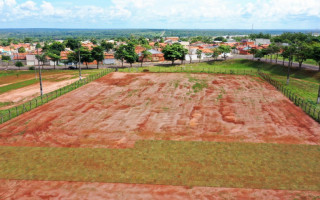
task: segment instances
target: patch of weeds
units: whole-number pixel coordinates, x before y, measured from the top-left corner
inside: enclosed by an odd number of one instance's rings
[[[22,135],[26,132],[25,130],[20,132],[16,134],[15,135],[15,136]]]
[[[223,98],[223,94],[225,94],[226,93],[224,88],[222,86],[220,89],[220,92],[217,98],[217,101],[221,100]]]
[[[151,100],[149,97],[147,100],[146,106],[148,106]]]
[[[24,124],[26,125],[32,120],[27,120]]]
[[[203,90],[203,88],[207,88],[208,86],[207,81],[202,79],[198,79],[193,77],[189,77],[189,82],[194,83],[192,87],[194,93],[195,93],[199,92]]]
[[[176,80],[174,83],[174,87],[177,88],[178,88],[180,84],[180,80]]]
[[[134,95],[134,94],[138,92],[137,88],[136,90],[132,90],[128,92],[128,97],[130,97]]]
[[[194,92],[195,93],[199,92],[203,90],[203,88],[207,88],[208,86],[206,82],[202,80],[200,81],[202,82],[198,82],[193,85],[192,88]]]
[[[170,109],[167,107],[163,107],[161,108],[165,111],[168,111]]]

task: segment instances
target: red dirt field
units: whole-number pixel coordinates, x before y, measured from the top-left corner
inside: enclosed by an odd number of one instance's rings
[[[308,200],[316,200],[320,199],[320,192],[310,191],[298,191],[276,190],[247,189],[225,188],[197,187],[189,188],[178,186],[152,185],[126,184],[100,183],[70,182],[27,181],[5,180],[0,180],[0,199],[30,200],[47,199],[55,200],[58,199],[86,199],[103,200],[107,199],[122,200],[129,200],[133,199],[138,200],[146,200],[150,199],[155,200],[157,199],[162,200],[192,200],[196,199],[217,200],[251,200],[255,199],[264,200],[291,200],[295,199]]]
[[[122,148],[133,147],[136,140],[169,140],[192,141],[211,141],[273,143],[302,144],[320,145],[320,125],[308,116],[273,87],[259,79],[250,76],[166,73],[162,74],[150,73],[138,74],[112,73],[50,102],[32,111],[22,115],[0,126],[0,145],[15,146],[85,147],[96,148]],[[195,79],[204,79],[208,86],[201,91],[195,93],[192,87],[196,83]]]

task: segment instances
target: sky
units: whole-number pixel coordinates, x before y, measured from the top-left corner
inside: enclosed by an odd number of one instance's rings
[[[0,0],[0,28],[74,28],[105,29],[120,28],[124,29],[137,28],[164,29],[251,29],[252,25],[257,29],[320,29],[320,0],[56,0],[52,1],[34,0]]]

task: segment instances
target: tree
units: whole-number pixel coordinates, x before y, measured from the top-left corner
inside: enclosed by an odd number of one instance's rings
[[[2,61],[5,62],[7,62],[8,64],[9,67],[9,62],[11,60],[10,56],[7,56],[3,55],[2,57]]]
[[[264,57],[264,52],[261,50],[257,50],[255,54],[254,55],[255,58],[258,58],[259,62],[261,58]]]
[[[71,52],[73,53],[68,53],[67,56],[68,62],[74,63],[77,67],[79,61],[78,54],[75,52]]]
[[[227,57],[227,53],[230,53],[231,51],[231,47],[230,46],[222,45],[218,47],[221,53],[222,53],[222,56],[226,61]]]
[[[175,60],[184,59],[183,57],[188,53],[188,50],[183,47],[180,43],[175,43],[171,45],[167,45],[163,50],[164,55],[165,59],[170,60],[172,63],[173,66]]]
[[[24,43],[32,43],[32,38],[28,37],[27,36],[24,40]]]
[[[205,54],[209,61],[210,57],[212,57],[212,53],[205,53]]]
[[[296,50],[294,56],[295,54],[295,60],[298,61],[299,65],[299,69],[303,68],[302,67],[302,63],[312,56],[312,47],[306,43],[302,42],[304,43],[298,43],[297,46]]]
[[[220,50],[217,48],[216,48],[211,51],[213,51],[212,56],[216,61],[217,59],[220,54]]]
[[[66,46],[67,47],[71,49],[72,50],[78,49],[81,45],[80,41],[75,39],[67,39]]]
[[[253,55],[253,60],[255,58],[255,54],[259,51],[255,48],[251,48],[249,51],[249,53]]]
[[[54,69],[56,69],[56,64],[58,64],[58,62],[61,58],[61,56],[56,54],[52,52],[48,52],[47,54],[48,58],[49,56],[50,58],[54,63]]]
[[[130,64],[131,68],[132,66],[132,65],[138,58],[138,56],[135,51],[135,47],[134,43],[130,42],[126,45],[125,46],[125,51],[124,58],[128,64],[129,62]]]
[[[94,46],[91,52],[93,59],[97,61],[97,69],[99,69],[99,63],[103,61],[104,59],[104,51],[102,47],[100,46],[96,46],[95,48]]]
[[[36,49],[42,48],[41,47],[40,43],[37,43],[36,45]]]
[[[314,44],[312,47],[312,51],[311,58],[317,62],[319,66],[319,69],[318,69],[320,72],[320,44],[318,43]]]
[[[199,63],[200,63],[202,56],[202,50],[197,49],[196,52],[197,58],[199,59]]]
[[[279,45],[274,44],[272,47],[273,49],[273,53],[277,54],[276,55],[276,63],[278,63],[278,61],[279,53],[281,49]]]
[[[143,65],[144,59],[150,59],[152,55],[148,50],[144,50],[143,52],[142,50],[141,57],[141,61],[140,59],[141,63],[141,68]]]
[[[40,64],[41,61],[42,65],[42,70],[44,65],[44,64],[47,60],[47,58],[45,54],[39,54],[41,55],[36,55],[36,58]]]
[[[114,48],[114,44],[109,42],[103,41],[102,41],[101,45],[106,52],[108,52]]]
[[[19,68],[19,69],[24,66],[22,62],[20,61],[19,61],[15,63],[15,66]]]
[[[217,37],[213,40],[216,41],[224,41],[226,39],[224,37],[220,36],[218,37]]]
[[[18,49],[18,53],[25,53],[26,51],[27,50],[23,47],[21,47]]]
[[[97,40],[94,38],[93,38],[90,40],[93,45],[97,45]]]
[[[54,42],[50,45],[48,50],[53,53],[57,55],[60,55],[60,52],[65,50],[65,48],[64,44],[63,44],[59,42]]]
[[[92,55],[91,51],[87,48],[80,47],[82,48],[80,48],[81,62],[86,63],[87,69],[88,67],[88,63],[93,62],[95,60],[92,56]],[[76,50],[76,54],[78,57],[79,53],[79,50],[80,49]]]
[[[123,64],[125,56],[125,45],[120,45],[116,50],[115,54],[114,55],[115,59],[120,60],[122,64],[122,68],[123,66]]]

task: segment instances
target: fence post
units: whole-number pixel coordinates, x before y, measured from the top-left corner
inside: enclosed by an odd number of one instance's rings
[[[8,110],[9,114],[9,119],[11,119],[11,110],[10,109]]]

